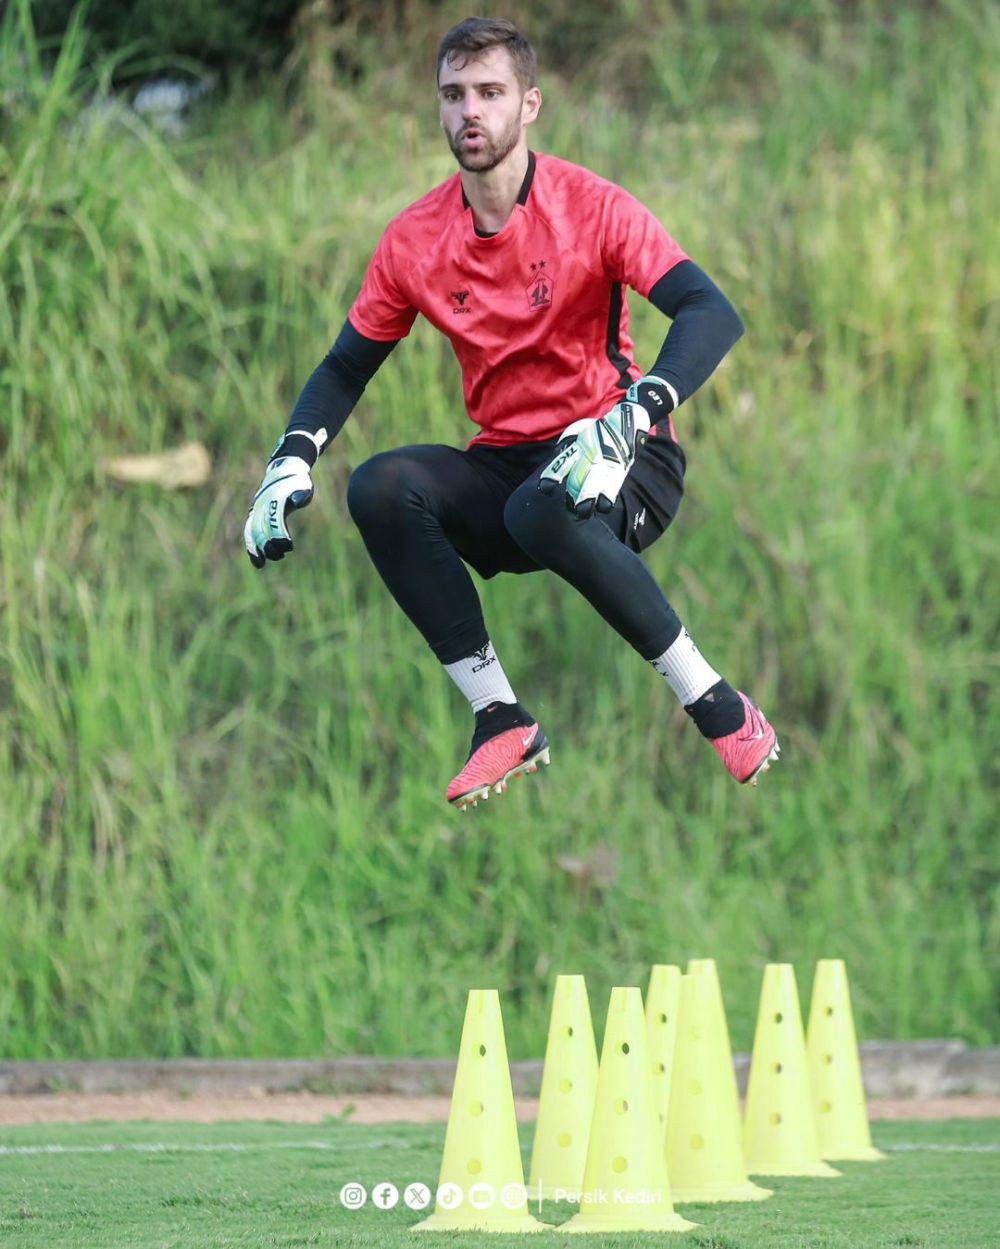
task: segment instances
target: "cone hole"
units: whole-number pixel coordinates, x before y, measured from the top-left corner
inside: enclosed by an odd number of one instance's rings
[[[826,1065],[831,1065],[833,1062],[833,1057],[831,1053],[826,1053],[822,1055],[822,1062]]]
[[[655,1072],[659,1074],[665,1074],[666,1068],[665,1063],[661,1062],[657,1062],[655,1065]]]
[[[666,1024],[668,1021],[668,1017],[666,1013],[662,1012],[659,1015],[659,1022],[662,1024]]]
[[[567,1132],[563,1132],[557,1135],[557,1142],[558,1146],[565,1148],[570,1146],[572,1142],[571,1134]]]
[[[781,1062],[775,1062],[772,1066],[772,1071],[777,1074],[780,1074],[783,1070],[783,1066]]]
[[[615,1173],[620,1174],[625,1172],[628,1166],[627,1159],[621,1155],[613,1159],[612,1164],[612,1168]]]
[[[629,1043],[626,1041],[620,1044],[619,1048],[619,1052],[624,1055],[628,1055],[630,1052],[630,1048]]]
[[[625,1113],[628,1111],[629,1107],[627,1100],[623,1099],[618,1099],[614,1104],[615,1113],[620,1115]]]
[[[703,1148],[705,1143],[704,1138],[698,1134],[692,1136],[690,1144],[692,1149],[699,1150]]]
[[[824,1012],[827,1017],[833,1016],[834,1012],[834,1008],[831,1006],[827,1006]]]
[[[571,1091],[573,1087],[573,1081],[567,1078],[564,1078],[560,1081],[559,1088],[562,1093],[567,1093]]]
[[[470,1113],[473,1117],[478,1117],[482,1115],[484,1111],[484,1106],[482,1102],[478,1101],[473,1101],[470,1105],[469,1109]]]
[[[481,1160],[477,1158],[471,1158],[467,1165],[467,1169],[470,1174],[480,1174],[483,1168],[483,1164]]]
[[[819,1104],[819,1109],[821,1113],[830,1113],[832,1110],[832,1103],[828,1100],[821,1100]]]
[[[773,1125],[777,1126],[782,1122],[782,1118],[781,1114],[777,1112],[773,1112],[769,1117],[769,1122]]]
[[[478,1052],[480,1056],[485,1056],[487,1051],[484,1044],[480,1044],[478,1048]]]
[[[574,1033],[574,1029],[572,1025],[568,1025],[565,1030],[565,1035],[569,1038],[573,1037]]]
[[[783,1022],[783,1016],[782,1012],[776,1012],[774,1015],[774,1022],[779,1023]]]

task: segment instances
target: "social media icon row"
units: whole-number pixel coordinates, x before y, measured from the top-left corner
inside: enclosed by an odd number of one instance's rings
[[[454,1211],[466,1201],[473,1209],[484,1210],[491,1208],[497,1201],[497,1190],[489,1183],[476,1183],[466,1192],[456,1183],[444,1183],[439,1186],[436,1193],[436,1203],[439,1210]],[[406,1186],[403,1192],[404,1203],[409,1209],[422,1210],[429,1206],[432,1198],[431,1189],[423,1183],[415,1182]],[[372,1204],[381,1209],[392,1209],[398,1204],[400,1193],[394,1184],[387,1181],[374,1185],[371,1191]],[[354,1210],[363,1207],[368,1199],[368,1192],[361,1183],[349,1182],[340,1189],[340,1202],[345,1208]],[[526,1204],[527,1194],[524,1185],[508,1184],[500,1191],[499,1202],[509,1210],[518,1210]]]

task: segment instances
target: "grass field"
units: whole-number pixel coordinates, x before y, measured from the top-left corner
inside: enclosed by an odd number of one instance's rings
[[[512,1057],[540,1056],[555,972],[586,972],[598,1014],[612,984],[644,983],[650,962],[718,958],[737,1048],[748,1048],[763,963],[795,961],[804,995],[813,958],[846,957],[864,1038],[955,1035],[986,1044],[1000,1029],[995,783],[997,623],[995,522],[1000,166],[1000,18],[987,0],[921,4],[629,4],[593,62],[543,64],[544,109],[532,142],[620,181],[646,201],[743,313],[748,333],[718,374],[678,415],[690,466],[684,508],[648,563],[710,660],[758,698],[782,736],[782,761],[756,793],[735,787],[659,681],[565,586],[546,576],[500,579],[482,587],[488,621],[509,675],[554,742],[551,770],[460,821],[442,791],[468,750],[469,713],[373,573],[343,505],[349,470],[373,452],[419,438],[461,444],[471,434],[450,349],[423,324],[394,354],[317,470],[316,502],[297,521],[295,556],[257,576],[240,549],[246,503],[298,391],[338,329],[387,218],[454,170],[437,126],[425,55],[459,6],[408,4],[405,32],[350,48],[358,73],[348,81],[317,51],[301,92],[266,84],[207,105],[180,141],[157,134],[117,102],[95,105],[112,72],[73,35],[49,68],[31,35],[28,0],[14,0],[0,23],[0,721],[0,1046],[6,1058],[450,1053],[470,985],[502,989]],[[194,438],[206,443],[215,465],[210,483],[188,493],[116,485],[103,465],[120,452],[156,452]],[[662,339],[663,318],[632,297],[639,361],[648,361]],[[578,32],[586,14],[566,0],[560,9]]]
[[[333,1120],[320,1128],[276,1124],[109,1124],[0,1130],[0,1240],[12,1245],[42,1249],[186,1249],[324,1245],[394,1247],[413,1243],[406,1230],[423,1216],[406,1208],[346,1210],[337,1201],[341,1186],[354,1180],[369,1189],[388,1180],[400,1190],[413,1181],[436,1185],[444,1128],[397,1124],[375,1129]],[[997,1191],[1000,1180],[1000,1120],[884,1123],[873,1125],[875,1143],[891,1155],[881,1164],[842,1164],[840,1180],[768,1179],[776,1195],[766,1202],[744,1206],[684,1205],[683,1214],[700,1226],[676,1242],[711,1249],[996,1249],[998,1224]],[[430,1241],[462,1248],[483,1243],[482,1236],[456,1232]],[[654,1243],[651,1236],[622,1235],[598,1242],[621,1247]],[[546,1204],[542,1219],[561,1224],[575,1207]],[[572,1240],[546,1233],[530,1240],[541,1249]]]

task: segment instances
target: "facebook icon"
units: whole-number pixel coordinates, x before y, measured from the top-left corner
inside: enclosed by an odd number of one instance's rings
[[[374,1186],[372,1192],[372,1202],[381,1209],[390,1209],[396,1206],[399,1196],[398,1189],[392,1183],[384,1182]]]

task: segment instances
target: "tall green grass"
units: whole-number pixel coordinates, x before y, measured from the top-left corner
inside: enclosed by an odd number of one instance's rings
[[[42,65],[23,3],[9,8],[0,37],[0,442],[4,527],[0,572],[0,1045],[4,1057],[452,1052],[467,986],[501,987],[512,1054],[541,1053],[551,979],[559,969],[587,972],[598,1017],[611,983],[643,982],[649,963],[711,953],[719,959],[736,1045],[748,1046],[763,962],[845,956],[864,1035],[997,1037],[1000,936],[995,802],[995,519],[1000,143],[997,16],[988,4],[953,2],[939,9],[809,8],[793,22],[714,27],[696,5],[644,42],[642,102],[621,93],[617,63],[596,61],[574,81],[542,78],[547,101],[534,143],[625,182],[717,279],[746,317],[748,336],[678,421],[689,458],[688,499],[649,563],[711,660],[760,699],[782,735],[783,760],[754,793],[733,786],[661,684],[565,585],[542,575],[485,584],[487,617],[510,676],[555,743],[552,771],[461,819],[443,804],[443,788],[468,746],[468,712],[371,570],[343,504],[349,469],[376,450],[419,439],[461,443],[468,435],[455,363],[426,324],[394,353],[317,472],[317,500],[297,522],[294,557],[255,575],[240,548],[245,504],[299,387],[339,327],[383,222],[451,170],[426,82],[391,45],[353,85],[317,72],[289,108],[265,93],[217,103],[183,142],[167,142],[120,107],[84,109],[111,68],[90,64],[80,32],[70,33],[53,68]],[[192,437],[212,448],[211,484],[183,495],[113,484],[102,466],[109,455],[167,448]],[[663,335],[659,315],[632,298],[641,360]]]

